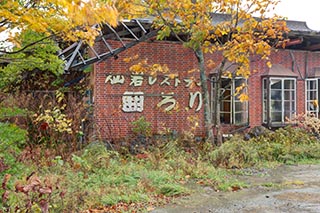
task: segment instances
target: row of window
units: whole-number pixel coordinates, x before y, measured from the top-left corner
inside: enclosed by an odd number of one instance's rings
[[[263,114],[262,112],[263,123],[272,126],[284,125],[288,119],[292,119],[296,113],[296,78],[285,78],[267,77],[262,79],[262,104]],[[245,79],[237,78],[232,80],[227,78],[222,79],[220,107],[220,119],[221,123],[239,125],[248,124],[248,101],[241,102],[238,95],[235,95],[236,88],[245,83],[247,83]],[[319,112],[318,101],[320,99],[319,88],[318,86],[320,82],[320,79],[306,79],[306,112],[315,114],[317,117]],[[212,105],[214,106],[216,99],[214,97],[215,91],[213,82],[211,95]],[[213,107],[212,108],[212,112],[214,112]]]

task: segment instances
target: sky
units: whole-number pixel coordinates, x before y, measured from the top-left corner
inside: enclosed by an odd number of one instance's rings
[[[306,21],[307,25],[310,29],[320,31],[320,1],[318,0],[281,0],[281,2],[277,5],[275,13],[282,16],[286,17],[290,20],[301,21]]]

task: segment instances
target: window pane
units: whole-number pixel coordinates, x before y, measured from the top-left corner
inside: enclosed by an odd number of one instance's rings
[[[281,100],[282,98],[282,94],[281,90],[272,90],[271,93],[271,100]]]
[[[267,88],[267,79],[263,79],[263,89],[266,90]]]
[[[287,111],[294,111],[294,107],[293,109],[294,105],[293,107],[292,102],[285,102],[284,105],[284,110]]]
[[[263,116],[263,122],[266,123],[267,121],[267,113],[268,112],[264,111]]]
[[[307,111],[312,111],[313,112],[317,111],[317,106],[315,106],[314,102],[307,102]]]
[[[294,112],[287,111],[289,112],[285,112],[284,117],[285,115],[285,121],[287,121],[293,118]]]
[[[281,80],[276,79],[272,79],[270,83],[271,85],[271,89],[281,89],[282,87],[282,85]]]
[[[228,89],[232,88],[231,87],[231,79],[229,79],[223,78],[221,84],[221,88]]]
[[[245,112],[241,112],[243,113],[235,113],[235,121],[233,121],[237,124],[246,123],[247,121],[247,113]]]
[[[246,110],[246,106],[245,108],[246,104],[243,102],[235,102],[235,112],[243,111]]]
[[[221,105],[220,106],[220,111],[225,112],[229,112],[230,114],[231,106],[231,102],[229,101],[222,101]]]
[[[310,90],[315,90],[316,88],[316,81],[314,80],[310,81],[307,81],[307,89]]]
[[[231,90],[229,89],[224,89],[226,90],[221,90],[222,101],[223,100],[231,100]]]
[[[316,100],[317,98],[316,93],[317,95],[316,91],[310,91],[309,90],[307,99],[310,100]]]
[[[220,119],[221,123],[228,124],[230,124],[231,120],[231,116],[230,113],[221,113],[220,115]]]
[[[291,107],[292,111],[296,112],[294,111],[296,111],[295,106],[295,101],[291,101],[291,105],[292,105]]]
[[[263,99],[266,100],[267,98],[267,90],[263,90]]]
[[[280,111],[281,113],[282,109],[282,101],[281,100],[279,101],[271,101],[271,111]]]
[[[272,122],[282,122],[282,112],[272,112],[271,114],[271,118]]]
[[[287,89],[294,89],[295,88],[294,81],[295,80],[284,80],[284,88]]]
[[[285,95],[284,100],[294,100],[295,98],[295,92],[293,91],[284,91],[284,97]]]
[[[246,82],[245,79],[235,79],[235,88],[236,88],[240,86]]]

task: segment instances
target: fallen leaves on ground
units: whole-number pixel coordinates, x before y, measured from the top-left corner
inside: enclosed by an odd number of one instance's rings
[[[136,213],[141,212],[141,210],[151,211],[155,209],[156,206],[159,206],[164,205],[170,203],[170,201],[174,198],[161,195],[156,195],[154,196],[153,196],[150,202],[144,203],[128,203],[120,202],[116,204],[111,206],[107,206],[94,209],[90,209],[83,212],[84,213],[106,213],[104,212],[113,213],[127,212]]]

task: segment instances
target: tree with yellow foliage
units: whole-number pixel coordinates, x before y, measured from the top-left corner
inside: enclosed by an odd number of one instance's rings
[[[104,0],[18,0],[5,0],[0,2],[0,33],[5,33],[9,36],[6,38],[2,35],[1,43],[9,42],[13,43],[16,47],[20,45],[20,41],[17,35],[29,30],[43,34],[48,37],[52,36],[67,41],[77,41],[81,39],[92,45],[98,32],[98,24],[103,23],[107,23],[113,26],[117,25],[118,13],[112,2],[114,1]],[[9,53],[5,50],[0,48],[2,53]]]
[[[287,32],[286,24],[281,18],[275,15],[271,17],[267,17],[277,4],[278,0],[179,0],[123,0],[122,5],[137,5],[137,11],[136,16],[150,16],[154,17],[154,26],[159,29],[157,38],[161,40],[170,35],[172,35],[186,47],[191,48],[194,52],[199,64],[200,76],[204,101],[204,116],[207,138],[213,141],[213,128],[215,128],[218,145],[222,140],[221,134],[220,113],[220,101],[216,101],[213,107],[215,115],[212,123],[207,83],[209,79],[206,74],[207,64],[213,64],[205,61],[204,54],[208,54],[218,52],[222,54],[223,58],[220,64],[215,63],[217,73],[215,79],[215,96],[217,100],[221,100],[221,80],[223,76],[248,78],[250,75],[250,57],[253,55],[260,56],[270,67],[271,64],[268,57],[275,46],[283,44],[283,33]],[[225,19],[217,21],[214,20],[214,14],[226,14]],[[227,64],[236,64],[238,68],[233,72],[228,72],[228,68]],[[241,94],[242,101],[248,99],[247,94]],[[132,10],[129,17],[134,17]],[[143,7],[145,13],[141,12]],[[242,90],[238,89],[239,94]]]
[[[29,73],[34,70],[52,73],[55,77],[63,73],[63,62],[58,56],[59,46],[62,47],[69,42],[77,42],[81,40],[89,45],[93,44],[100,31],[100,24],[108,24],[112,26],[116,26],[118,21],[118,11],[115,7],[113,1],[105,0],[5,0],[0,2],[0,65],[0,80],[0,90],[15,82],[14,87],[22,80],[23,73]]]

